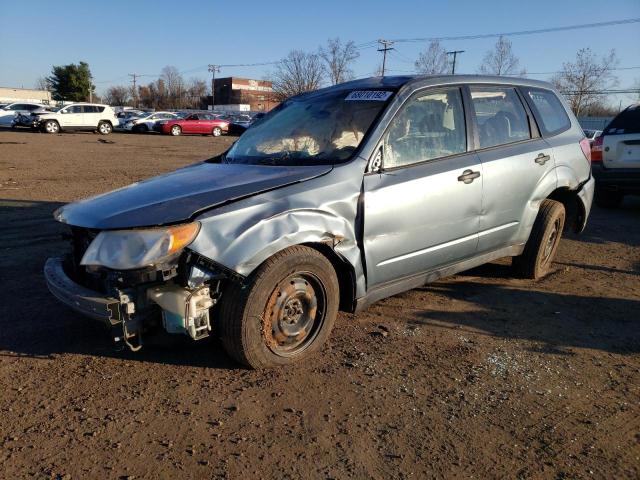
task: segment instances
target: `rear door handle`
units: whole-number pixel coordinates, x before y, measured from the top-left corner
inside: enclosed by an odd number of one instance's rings
[[[535,162],[540,165],[544,165],[546,162],[550,160],[550,156],[542,153],[539,153],[537,157],[535,158]]]
[[[476,178],[480,177],[480,173],[479,172],[475,172],[469,169],[467,169],[458,177],[458,181],[468,184],[472,183]]]

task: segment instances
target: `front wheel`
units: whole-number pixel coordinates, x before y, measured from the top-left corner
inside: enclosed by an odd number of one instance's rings
[[[222,131],[220,127],[214,127],[212,131],[212,135],[215,137],[217,137],[221,136],[222,132]]]
[[[170,130],[170,134],[173,136],[177,136],[181,135],[182,131],[181,127],[177,125],[173,125]]]
[[[49,120],[45,122],[44,127],[44,131],[50,134],[55,134],[59,132],[60,128],[60,127],[57,121],[53,120]]]
[[[517,274],[523,278],[538,279],[545,276],[549,271],[561,238],[565,221],[565,209],[562,203],[547,199],[542,202],[531,232],[522,254],[512,259],[512,264]]]
[[[103,135],[107,135],[111,133],[112,131],[112,125],[108,122],[100,122],[97,129],[100,134]]]
[[[237,361],[253,368],[265,368],[289,364],[304,359],[321,348],[329,336],[337,315],[339,300],[339,290],[337,276],[330,261],[316,250],[305,246],[294,246],[281,251],[266,261],[241,284],[231,284],[223,296],[219,320],[220,337],[227,353]]]

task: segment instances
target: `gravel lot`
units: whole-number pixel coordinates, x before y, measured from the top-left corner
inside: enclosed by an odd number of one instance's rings
[[[102,328],[60,306],[47,291],[41,274],[45,259],[67,248],[50,213],[63,203],[116,188],[213,155],[227,147],[234,138],[180,137],[115,134],[105,137],[89,133],[50,135],[0,130],[0,468],[3,478],[444,478],[639,478],[640,470],[640,199],[630,197],[620,210],[606,211],[595,208],[583,236],[563,239],[553,273],[541,282],[512,279],[507,261],[497,262],[380,302],[357,316],[341,314],[331,339],[322,354],[297,367],[261,372],[245,370],[229,361],[215,340],[194,343],[178,339],[158,341],[136,353],[114,351]]]

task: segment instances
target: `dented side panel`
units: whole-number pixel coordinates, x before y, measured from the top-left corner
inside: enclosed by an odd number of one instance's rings
[[[327,243],[353,268],[356,281],[356,296],[363,296],[367,290],[360,249],[358,244],[357,225],[358,205],[366,162],[359,158],[349,163],[335,167],[328,174],[299,184],[257,195],[208,212],[197,218],[201,223],[201,231],[189,248],[193,251],[222,265],[244,276],[248,275],[270,256],[290,246],[305,243]]]

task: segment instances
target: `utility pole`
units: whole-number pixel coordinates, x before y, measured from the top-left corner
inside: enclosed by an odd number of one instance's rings
[[[215,74],[220,72],[220,68],[218,65],[210,64],[208,66],[208,71],[212,73],[211,88],[212,97],[211,108],[211,112],[212,110],[213,112],[215,103],[214,99],[215,91]]]
[[[392,50],[394,49],[390,46],[395,42],[382,39],[378,39],[378,43],[382,46],[376,51],[383,52],[383,60],[381,76],[385,76],[386,60],[387,51]]]
[[[457,55],[466,52],[463,50],[459,50],[457,51],[452,51],[446,52],[447,55],[451,55],[453,56],[452,69],[452,75],[456,74],[455,73],[456,60],[457,56]]]
[[[128,76],[132,77],[133,90],[133,94],[135,106],[135,108],[138,108],[138,96],[136,86],[136,80],[140,75],[134,73],[132,74],[128,74]]]

